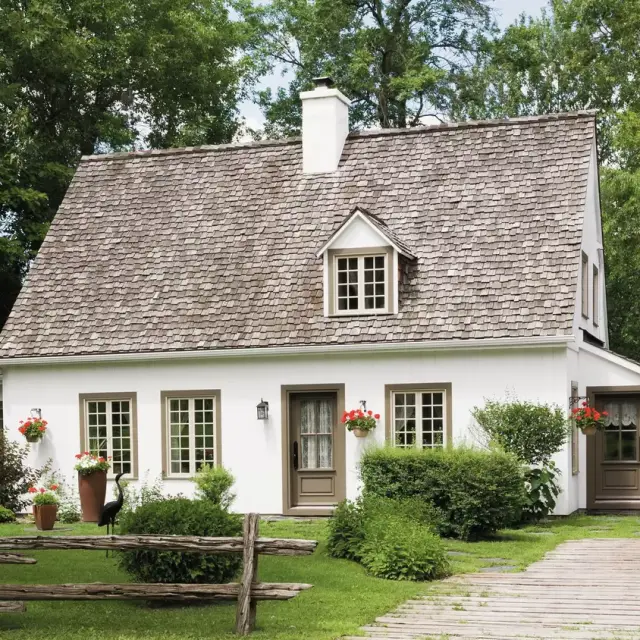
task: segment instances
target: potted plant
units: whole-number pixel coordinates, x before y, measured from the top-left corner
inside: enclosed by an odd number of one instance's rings
[[[48,488],[40,487],[42,488],[29,487],[29,493],[34,494],[33,501],[33,513],[37,530],[45,531],[52,530],[56,521],[59,498],[56,493],[58,489],[58,484],[51,484]]]
[[[572,414],[577,426],[586,436],[593,435],[598,431],[605,429],[605,417],[609,414],[605,411],[599,412],[585,401],[578,407],[572,408]]]
[[[87,452],[76,454],[77,462],[74,469],[78,471],[78,483],[83,522],[99,522],[106,495],[107,481],[107,472],[110,467],[109,459]]]
[[[46,432],[48,423],[47,421],[40,418],[29,418],[26,420],[20,422],[19,432],[24,436],[29,443],[35,443],[40,441],[44,436]]]
[[[364,411],[360,409],[348,411],[344,411],[341,422],[345,425],[348,430],[353,432],[358,437],[366,437],[369,432],[377,426],[377,422],[380,418],[380,414],[375,414],[371,411]]]

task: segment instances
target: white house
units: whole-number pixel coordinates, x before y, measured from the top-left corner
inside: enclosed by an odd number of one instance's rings
[[[638,434],[640,366],[608,351],[607,324],[594,114],[580,113],[348,134],[348,100],[325,80],[303,95],[303,139],[84,157],[0,339],[5,424],[16,438],[19,419],[38,407],[50,425],[45,439],[31,448],[34,464],[53,458],[57,467],[71,476],[75,453],[88,448],[113,457],[113,472],[124,470],[133,478],[163,474],[171,492],[190,491],[190,479],[202,459],[224,464],[237,476],[237,510],[304,515],[329,513],[335,502],[358,491],[357,463],[363,448],[387,439],[399,446],[440,446],[469,439],[472,407],[507,395],[570,407],[570,397],[591,396],[610,411],[608,432],[589,438],[576,433],[557,460],[563,475],[558,514],[582,508],[614,509],[640,506]],[[343,409],[357,408],[362,403],[382,416],[377,430],[359,440],[338,423]],[[258,420],[257,404],[268,401],[268,419]]]

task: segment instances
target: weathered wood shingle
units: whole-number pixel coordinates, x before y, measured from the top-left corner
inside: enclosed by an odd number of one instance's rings
[[[1,337],[0,357],[12,357],[348,343],[559,335],[571,333],[577,283],[583,213],[594,130],[593,114],[575,114],[353,135],[346,142],[338,172],[322,175],[303,175],[300,141],[267,143],[91,157],[82,161]],[[314,255],[356,205],[378,217],[418,257],[406,269],[400,289],[400,313],[395,316],[323,318],[322,261]]]

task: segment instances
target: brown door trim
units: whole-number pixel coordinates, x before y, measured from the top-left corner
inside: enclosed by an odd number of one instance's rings
[[[637,510],[640,505],[639,501],[628,501],[620,500],[609,506],[604,506],[596,503],[596,455],[595,436],[586,437],[587,473],[587,509],[592,510],[604,510],[608,509],[615,510]],[[586,395],[591,405],[595,404],[596,396],[605,395],[640,394],[640,386],[636,385],[631,385],[627,386],[608,386],[586,387]]]
[[[316,516],[332,515],[333,509],[329,507],[295,507],[291,505],[291,487],[289,450],[290,442],[289,414],[290,408],[290,395],[294,393],[307,392],[335,392],[337,396],[337,415],[341,416],[345,409],[345,384],[313,384],[309,385],[281,385],[281,404],[282,424],[281,429],[282,451],[282,490],[283,502],[282,511],[283,515]],[[337,497],[340,501],[346,497],[346,443],[345,430],[339,429],[335,433],[336,440],[340,438],[341,447],[335,447],[335,467],[338,472],[336,484],[336,491]]]

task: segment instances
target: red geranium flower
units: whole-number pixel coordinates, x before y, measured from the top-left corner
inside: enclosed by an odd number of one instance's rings
[[[37,489],[34,487],[30,487],[28,490],[29,493],[37,493]]]

